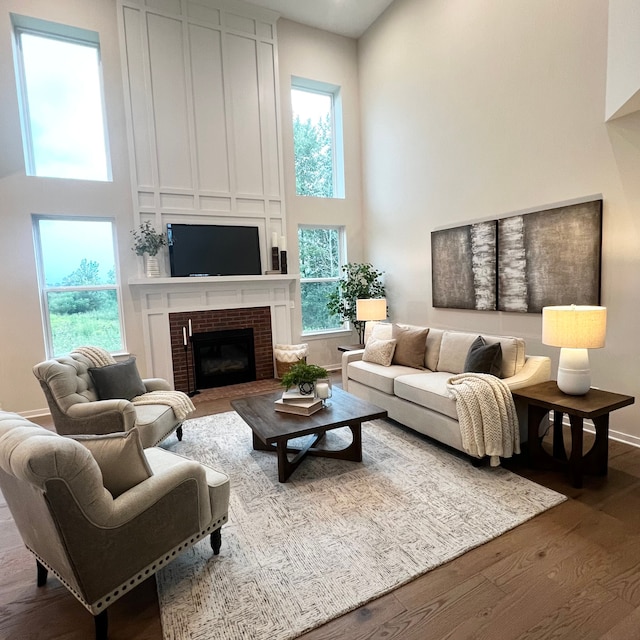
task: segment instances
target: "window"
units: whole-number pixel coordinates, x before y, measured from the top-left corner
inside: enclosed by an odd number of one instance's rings
[[[332,198],[344,198],[344,173],[343,168],[341,103],[339,87],[293,77],[291,90],[296,188],[296,195]]]
[[[76,347],[84,345],[100,346],[111,352],[123,350],[123,334],[120,307],[120,292],[116,277],[114,227],[112,220],[89,218],[71,218],[36,216],[34,220],[34,231],[47,355],[55,357],[68,353]]]
[[[97,33],[44,21],[13,15],[16,69],[21,107],[21,121],[27,174],[33,176],[109,181],[110,175],[104,114],[99,43]]]
[[[303,333],[309,333],[342,330],[346,327],[340,318],[329,314],[327,307],[327,296],[329,292],[335,290],[341,275],[341,268],[344,262],[344,229],[340,227],[320,227],[300,226],[298,233],[299,252],[300,258],[302,326]]]

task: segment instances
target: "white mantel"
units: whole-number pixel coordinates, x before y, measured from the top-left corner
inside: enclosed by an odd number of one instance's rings
[[[147,376],[163,377],[173,383],[173,374],[169,328],[169,313],[238,308],[267,307],[271,308],[271,320],[274,343],[288,344],[292,342],[292,325],[291,316],[300,276],[296,274],[286,275],[194,277],[144,278],[133,278],[128,281],[135,302],[140,304],[145,345]]]

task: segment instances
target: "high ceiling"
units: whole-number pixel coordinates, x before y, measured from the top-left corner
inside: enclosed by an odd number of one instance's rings
[[[310,26],[353,38],[358,38],[394,0],[249,0],[250,3],[275,11],[285,18]]]

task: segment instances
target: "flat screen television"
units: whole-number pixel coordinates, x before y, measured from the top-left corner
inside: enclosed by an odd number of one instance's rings
[[[167,236],[169,249],[171,277],[202,276],[251,275],[262,275],[258,228],[249,226],[178,224],[168,223],[167,228]]]

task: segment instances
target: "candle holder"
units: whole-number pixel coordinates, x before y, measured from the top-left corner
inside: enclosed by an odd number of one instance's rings
[[[283,275],[288,273],[287,268],[288,270],[287,259],[287,251],[281,251],[280,254],[280,271]]]
[[[274,246],[273,248],[272,246],[272,270],[274,271],[278,271],[280,270],[280,266],[279,251],[278,247]]]
[[[195,355],[194,350],[193,336],[190,336],[189,339],[191,355],[191,367],[193,375],[193,390],[189,389],[187,394],[190,398],[201,393],[197,388],[196,385]],[[187,370],[187,377],[189,382],[188,368]]]
[[[327,408],[331,404],[327,401],[332,397],[332,386],[330,378],[321,378],[315,381],[314,392],[315,397],[321,399],[323,408]]]

